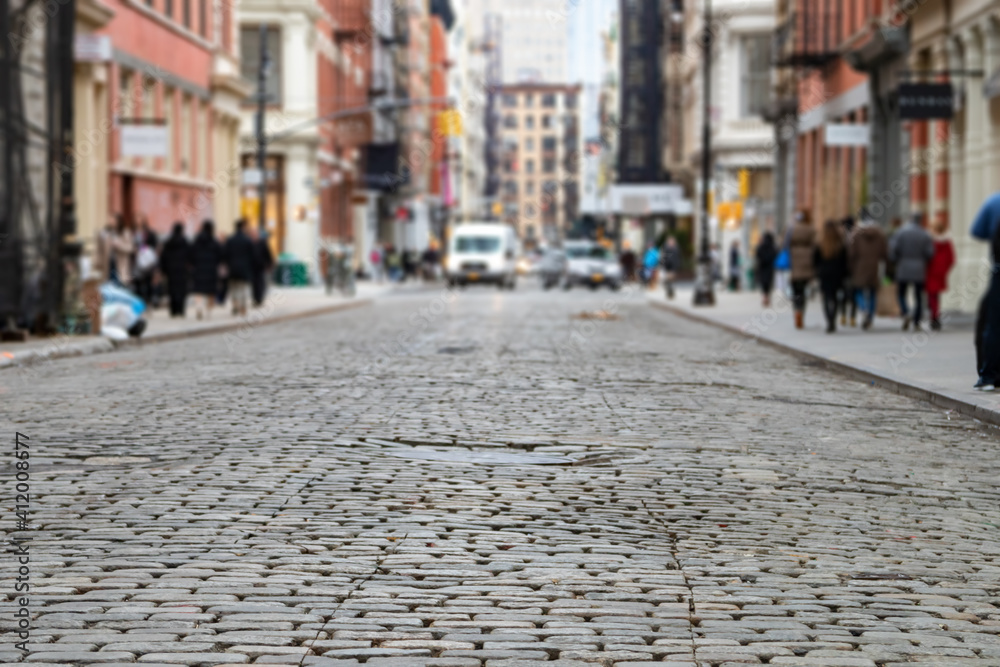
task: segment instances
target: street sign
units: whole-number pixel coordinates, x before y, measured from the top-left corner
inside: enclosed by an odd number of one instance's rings
[[[738,192],[740,200],[744,200],[749,196],[750,184],[750,173],[749,169],[743,168],[738,171]]]
[[[670,184],[621,184],[611,186],[611,208],[613,213],[632,215],[648,215],[670,213],[677,214],[683,200],[683,189],[680,185]]]
[[[825,145],[833,147],[864,147],[869,145],[870,135],[870,126],[866,124],[844,123],[828,123],[825,127]]]
[[[898,91],[898,98],[899,118],[905,120],[949,119],[953,117],[955,105],[954,89],[950,83],[900,83]]]

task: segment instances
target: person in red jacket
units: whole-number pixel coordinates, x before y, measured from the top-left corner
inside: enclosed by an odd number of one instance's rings
[[[939,222],[934,225],[934,253],[927,266],[926,283],[926,290],[931,319],[931,328],[936,331],[941,330],[940,313],[940,296],[947,288],[947,276],[955,262],[955,254],[953,245],[951,240],[945,236],[946,226]]]

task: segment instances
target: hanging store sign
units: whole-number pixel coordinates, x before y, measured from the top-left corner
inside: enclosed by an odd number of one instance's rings
[[[825,127],[825,145],[829,147],[864,147],[869,145],[870,133],[870,127],[866,124],[846,124],[828,123]]]
[[[77,33],[74,38],[74,60],[77,62],[107,62],[111,60],[113,51],[112,44],[110,36],[85,33]]]
[[[613,213],[629,215],[647,215],[672,213],[679,216],[683,200],[683,189],[680,185],[670,184],[620,184],[611,186],[610,190],[611,208]]]
[[[165,157],[169,154],[168,149],[170,136],[169,127],[165,124],[124,124],[120,125],[121,155],[125,157]]]
[[[954,89],[950,83],[901,83],[898,90],[899,117],[904,120],[951,119],[954,113],[955,103]]]

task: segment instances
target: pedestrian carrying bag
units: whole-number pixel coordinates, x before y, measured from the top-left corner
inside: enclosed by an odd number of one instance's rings
[[[781,271],[790,270],[791,266],[790,259],[790,253],[788,249],[784,247],[775,260],[775,269]]]

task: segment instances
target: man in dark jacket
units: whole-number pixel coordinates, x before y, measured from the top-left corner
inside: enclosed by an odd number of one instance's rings
[[[233,314],[239,316],[247,314],[247,305],[250,295],[250,284],[253,277],[255,250],[254,243],[246,233],[246,220],[237,220],[235,232],[227,241],[224,247],[224,256],[228,271],[229,291]]]
[[[973,388],[982,391],[993,391],[1000,382],[1000,192],[994,194],[986,200],[973,223],[971,231],[973,238],[991,243],[992,267],[988,288],[979,306],[975,329],[975,341],[979,379]]]
[[[913,216],[910,221],[891,238],[889,252],[890,259],[895,265],[895,279],[898,285],[898,298],[903,321],[903,331],[908,330],[911,322],[907,300],[907,293],[912,285],[915,301],[912,320],[915,329],[919,331],[922,313],[922,304],[927,264],[933,255],[934,249],[933,239],[923,226],[924,216],[918,213]]]
[[[185,313],[191,254],[191,248],[184,235],[182,223],[176,222],[173,227],[172,234],[164,244],[160,253],[159,262],[160,272],[167,282],[171,317],[183,317]]]
[[[671,235],[667,240],[661,255],[661,261],[665,274],[665,280],[666,294],[669,299],[674,299],[674,282],[676,278],[676,274],[681,265],[681,255],[675,238]]]
[[[255,307],[260,307],[264,300],[267,287],[267,277],[273,268],[274,262],[268,241],[266,229],[254,235],[253,241],[255,250],[252,283],[253,300]]]
[[[222,246],[216,239],[214,233],[214,226],[211,220],[205,220],[199,233],[191,246],[192,293],[195,297],[196,316],[199,320],[210,315],[212,306],[215,302],[219,279],[219,269],[222,258]]]

